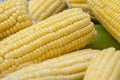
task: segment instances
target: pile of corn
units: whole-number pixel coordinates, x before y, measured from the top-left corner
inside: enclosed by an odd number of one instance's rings
[[[30,1],[24,0],[5,0],[0,3],[0,80],[120,80],[120,4],[120,0],[28,0]],[[99,23],[95,23],[91,21],[90,14],[84,11],[89,11],[97,19]],[[97,28],[96,25],[103,25],[106,31],[102,28]],[[108,45],[104,47],[103,45]],[[100,47],[96,47],[96,45]],[[103,26],[98,26],[101,27]]]

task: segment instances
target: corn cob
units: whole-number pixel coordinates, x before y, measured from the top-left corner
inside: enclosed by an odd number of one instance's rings
[[[96,18],[104,27],[119,43],[120,41],[120,22],[119,22],[120,20],[119,15],[120,17],[119,11],[120,13],[120,7],[119,3],[120,5],[120,0],[104,0],[106,1],[102,0],[88,0],[88,3],[91,11]]]
[[[22,1],[22,0],[17,1],[11,0],[13,1],[9,0],[7,1],[3,1],[5,2],[0,3],[0,14],[1,12],[0,19],[0,40],[1,40],[6,37],[14,33],[16,33],[16,32],[29,26],[32,25],[32,19],[28,13],[27,7],[27,3]]]
[[[88,65],[89,65],[91,59],[95,57],[95,56],[99,54],[100,51],[99,50],[85,49],[83,50],[81,50],[70,53],[53,59],[48,60],[38,64],[33,64],[28,67],[26,67],[13,73],[12,73],[4,78],[0,80],[31,80],[29,79],[34,80],[82,80],[83,78]]]
[[[28,63],[32,61],[35,62],[40,62],[50,58],[58,56],[75,50],[80,49],[84,47],[94,39],[96,35],[96,31],[94,27],[94,25],[90,20],[90,19],[89,15],[85,13],[80,9],[68,9],[59,14],[52,16],[48,18],[47,19],[37,23],[28,28],[25,29],[7,38],[0,42],[0,57],[4,59],[0,66],[0,75],[3,75],[13,71],[17,70],[17,67],[23,65],[27,65],[23,63]],[[4,49],[3,47],[4,45]]]
[[[100,52],[100,53],[97,57],[92,60],[86,72],[86,74],[84,80],[120,80],[120,51],[115,51],[115,49],[113,48],[108,48],[110,49],[106,49]]]
[[[65,1],[61,0],[30,0],[29,5],[29,10],[30,12],[37,21],[43,20],[44,19],[54,14],[58,13],[66,8],[66,6],[67,6]]]

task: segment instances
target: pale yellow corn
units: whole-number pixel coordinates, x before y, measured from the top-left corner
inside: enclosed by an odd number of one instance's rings
[[[100,53],[97,57],[93,59],[88,67],[87,71],[86,72],[84,80],[120,80],[120,51],[115,51],[115,49],[113,48],[108,48],[110,49],[106,49],[100,52]]]
[[[33,17],[38,21],[45,19],[50,16],[54,14],[58,13],[65,9],[66,7],[67,6],[65,1],[61,0],[30,0],[29,5],[29,10]]]
[[[9,1],[5,1],[0,3],[0,40],[1,40],[6,37],[10,36],[12,34],[16,33],[16,32],[32,25],[32,19],[28,12],[27,5],[27,4],[25,0],[24,1],[22,0],[7,0]]]
[[[83,3],[83,4],[76,3],[72,3],[71,5],[70,3],[71,8],[81,8],[85,11],[88,11],[88,5]]]
[[[0,65],[0,76],[3,76],[11,72],[13,72],[17,70],[19,67],[19,69],[24,66],[29,65],[32,63],[40,62],[45,60],[51,58],[67,53],[75,50],[80,49],[84,47],[88,44],[94,39],[96,35],[96,31],[94,27],[94,25],[90,20],[90,16],[82,11],[82,9],[68,9],[56,15],[50,17],[45,20],[42,21],[35,24],[30,27],[23,30],[7,38],[0,42],[0,57],[4,59]]]
[[[87,0],[68,0],[66,1],[70,9],[71,8],[81,8],[85,11],[89,11],[88,10]]]
[[[72,3],[86,3],[88,1],[86,0],[68,0]]]
[[[45,61],[41,63],[37,64],[32,64],[28,67],[24,68],[13,73],[12,73],[4,78],[0,80],[83,80],[84,75],[87,68],[92,58],[93,58],[97,55],[98,55],[100,51],[96,50],[88,49],[83,49],[85,50],[76,51],[59,57]]]
[[[119,3],[120,5],[120,0],[88,0],[88,2],[90,9],[92,13],[96,18],[104,27],[119,43],[120,41],[120,17],[119,19],[120,15],[120,7]]]
[[[93,15],[92,14],[90,10],[89,9],[87,2],[87,0],[66,0],[66,2],[69,8],[82,8],[83,10],[91,15],[91,20],[93,21],[97,21]]]

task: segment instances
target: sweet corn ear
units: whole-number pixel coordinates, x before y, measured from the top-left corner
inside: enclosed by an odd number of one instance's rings
[[[95,55],[98,55],[100,51],[96,50],[88,49],[83,49],[85,50],[76,51],[59,57],[45,61],[41,63],[37,64],[33,64],[28,67],[24,68],[13,73],[12,73],[4,78],[0,80],[31,80],[29,79],[36,80],[82,80],[84,76],[86,70],[91,60],[91,59],[95,57]]]
[[[28,63],[32,62],[34,63],[36,62],[40,62],[45,60],[51,58],[76,50],[80,49],[84,47],[88,44],[94,39],[96,35],[96,31],[94,27],[94,25],[90,20],[90,19],[89,15],[85,13],[80,9],[68,9],[56,15],[50,17],[42,21],[32,25],[32,26],[20,31],[17,33],[5,39],[0,42],[0,57],[4,59],[2,63],[0,65],[0,75],[2,76],[8,74],[8,73],[16,71],[19,66],[22,67],[21,65],[31,65]]]
[[[88,0],[89,7],[92,13],[96,18],[104,27],[120,44],[120,17],[119,19],[120,15],[120,7],[119,3],[120,5],[120,0]]]

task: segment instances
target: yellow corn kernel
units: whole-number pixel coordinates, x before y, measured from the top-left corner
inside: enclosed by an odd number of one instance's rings
[[[81,8],[85,11],[88,11],[88,6],[89,5],[85,4],[74,3],[70,4],[70,7],[73,8]]]
[[[66,8],[66,2],[62,3],[52,14],[53,15],[58,13],[62,11],[63,11],[64,8]]]
[[[91,61],[90,65],[89,65],[87,70],[85,76],[84,80],[120,80],[120,51],[115,51],[115,49],[113,48],[109,48],[107,49],[106,49],[100,52],[100,54]]]
[[[36,64],[32,64],[28,67],[26,67],[13,73],[12,73],[4,78],[0,80],[31,80],[29,79],[36,80],[82,80],[84,76],[86,70],[92,58],[93,58],[101,52],[99,50],[85,49],[83,50],[81,50],[70,53],[56,58],[50,59],[41,63]]]
[[[50,16],[54,14],[58,13],[66,8],[66,6],[67,6],[65,1],[61,0],[30,0],[29,5],[29,10],[33,17],[38,21],[45,19]]]
[[[21,30],[32,25],[32,19],[28,12],[27,5],[27,3],[25,2],[22,1],[24,0],[9,0],[5,1],[1,3],[0,4],[0,40],[1,40],[6,37],[7,37],[12,34],[16,33],[16,32]]]
[[[32,25],[32,26],[20,31],[17,33],[5,39],[0,42],[0,57],[4,59],[4,60],[0,65],[0,75],[2,76],[14,71],[16,71],[19,66],[23,64],[24,65],[28,65],[24,63],[35,62],[40,62],[45,60],[51,58],[67,53],[75,50],[80,49],[84,47],[88,44],[94,39],[96,35],[96,31],[94,27],[94,25],[90,20],[90,16],[82,11],[81,9],[68,9],[56,15],[50,17],[42,21]]]
[[[88,9],[87,0],[68,0],[67,3],[70,9],[71,8],[81,8],[86,11],[88,11]]]
[[[106,1],[102,0],[88,0],[88,2],[90,9],[92,13],[96,18],[104,27],[119,43],[120,41],[120,21],[119,23],[120,19],[119,16],[120,16],[119,12],[120,14],[120,7],[119,3],[120,5],[120,0],[104,0]]]
[[[82,8],[83,10],[91,15],[91,20],[93,21],[97,21],[93,15],[92,14],[90,10],[89,9],[87,2],[87,0],[66,0],[66,2],[69,8]]]
[[[68,0],[72,3],[86,3],[88,1],[86,0]]]

